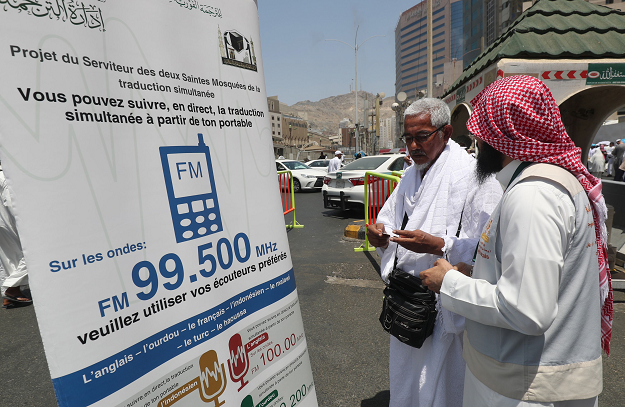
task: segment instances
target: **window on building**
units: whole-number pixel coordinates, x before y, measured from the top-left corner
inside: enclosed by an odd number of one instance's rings
[[[614,0],[606,0],[606,4],[613,4]]]
[[[282,132],[278,131],[278,135],[281,135],[281,133]]]
[[[272,131],[272,134],[275,135],[275,131]]]
[[[272,120],[274,120],[274,116],[272,116]]]
[[[280,125],[279,122],[277,127],[280,128]]]
[[[272,123],[272,127],[275,127],[275,123]]]

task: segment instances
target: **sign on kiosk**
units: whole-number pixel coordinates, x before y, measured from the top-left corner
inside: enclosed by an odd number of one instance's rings
[[[0,11],[0,160],[14,194],[14,208],[28,268],[35,309],[59,406],[179,407],[205,405],[258,406],[317,406],[317,402],[276,177],[266,102],[256,3],[252,0],[216,0],[202,3],[192,0],[58,0],[7,2]]]

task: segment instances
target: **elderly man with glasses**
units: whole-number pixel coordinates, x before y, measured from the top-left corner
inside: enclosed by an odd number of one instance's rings
[[[423,98],[406,108],[403,139],[413,163],[405,172],[400,182],[383,207],[375,225],[368,225],[368,241],[377,248],[381,258],[381,276],[386,282],[394,266],[417,277],[420,272],[433,266],[436,260],[444,257],[453,264],[471,261],[481,232],[502,195],[502,188],[492,176],[480,185],[475,176],[475,160],[451,139],[450,110],[440,99]],[[390,384],[390,406],[448,407],[461,406],[465,366],[462,357],[462,333],[464,329],[464,318],[437,305],[438,313],[432,335],[427,338],[420,349],[413,348],[391,335],[389,368]]]

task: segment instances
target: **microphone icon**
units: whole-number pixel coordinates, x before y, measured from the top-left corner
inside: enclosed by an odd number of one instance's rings
[[[230,359],[228,359],[228,364],[231,380],[234,382],[240,381],[241,385],[238,391],[241,391],[248,382],[243,379],[249,369],[249,357],[245,348],[242,343],[241,335],[237,333],[230,338],[229,345]]]
[[[219,402],[218,397],[224,392],[226,385],[226,378],[224,374],[224,364],[220,367],[216,351],[214,350],[210,350],[201,356],[199,360],[200,374],[200,398],[206,403],[214,402],[214,407],[222,405],[225,401]]]

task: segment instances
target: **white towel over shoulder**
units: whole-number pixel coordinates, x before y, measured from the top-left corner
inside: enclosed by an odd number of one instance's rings
[[[405,211],[409,218],[405,230],[421,230],[444,239],[447,256],[451,263],[470,262],[482,230],[502,196],[501,185],[492,177],[481,185],[476,182],[474,172],[475,160],[451,139],[438,159],[421,180],[421,173],[412,166],[405,172],[400,183],[380,212],[376,222],[384,224],[387,230],[400,229]],[[420,349],[412,348],[391,337],[389,369],[391,389],[391,406],[448,407],[461,406],[465,366],[462,357],[462,335],[465,319],[438,306],[439,311],[433,335],[429,337]],[[426,269],[431,268],[439,256],[408,251],[391,242],[387,249],[378,251],[382,258],[381,265],[382,277],[386,282],[393,266],[397,250],[398,268],[415,275]],[[455,237],[462,214],[462,226],[459,238]]]

